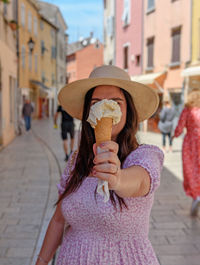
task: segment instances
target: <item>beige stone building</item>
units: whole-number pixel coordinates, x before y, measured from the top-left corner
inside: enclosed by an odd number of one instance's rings
[[[40,22],[40,42],[41,48],[40,55],[41,53],[40,60],[40,68],[41,70],[40,75],[41,84],[40,82],[39,104],[39,112],[38,116],[41,118],[45,116],[53,116],[54,112],[54,106],[55,104],[54,99],[56,91],[56,72],[57,68],[56,63],[56,38],[58,29],[49,19],[45,17],[41,13]],[[41,85],[42,82],[42,87]]]
[[[17,67],[16,44],[16,37],[15,22],[12,20],[16,20],[16,10],[15,1],[10,0],[8,4],[4,3],[0,0],[0,64],[0,147],[6,145],[13,140],[15,136],[15,132],[17,124],[17,118],[16,114],[17,106],[16,107],[17,101]]]
[[[109,0],[111,1],[105,0],[104,1],[104,64],[109,65],[114,65],[115,63],[115,20],[115,0]]]
[[[19,56],[19,86],[22,96],[21,105],[21,109],[24,100],[27,96],[31,101],[34,107],[34,116],[38,118],[39,112],[39,105],[38,101],[40,90],[41,73],[40,60],[41,51],[40,34],[39,29],[40,21],[39,8],[36,1],[32,0],[18,0],[18,18],[19,28],[18,32],[19,40],[19,48],[18,52]]]

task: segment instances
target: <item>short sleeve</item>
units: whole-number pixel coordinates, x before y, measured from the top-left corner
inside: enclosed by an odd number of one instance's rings
[[[146,170],[149,174],[151,180],[151,184],[149,193],[147,194],[151,194],[159,187],[160,183],[160,177],[163,165],[164,155],[162,151],[157,147],[152,145],[141,145],[135,150],[131,153],[129,155],[126,159],[124,163],[123,168],[127,168],[133,166],[140,166]]]
[[[65,191],[67,182],[70,176],[70,172],[74,169],[75,162],[77,154],[76,150],[75,152],[73,152],[69,158],[66,166],[63,173],[60,178],[60,183],[57,184],[58,192],[59,195],[62,195],[64,192]]]
[[[60,104],[57,108],[57,112],[62,112],[62,108]]]

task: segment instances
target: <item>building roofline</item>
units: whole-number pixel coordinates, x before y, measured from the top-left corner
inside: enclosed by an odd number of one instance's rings
[[[59,7],[58,6],[47,2],[39,1],[37,1],[43,5],[50,6],[56,9],[57,12],[60,13],[60,16],[66,28],[67,31],[68,27],[62,14]]]

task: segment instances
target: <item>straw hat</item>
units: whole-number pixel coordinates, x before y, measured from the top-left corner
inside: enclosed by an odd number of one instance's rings
[[[90,78],[78,80],[68,84],[61,89],[58,94],[58,99],[64,110],[68,113],[73,117],[81,120],[83,111],[84,101],[85,96],[88,90],[97,86],[102,85],[109,85],[116,86],[122,88],[128,92],[132,96],[136,109],[138,113],[140,122],[152,116],[157,109],[159,102],[159,98],[156,92],[151,88],[140,83],[135,82],[131,81],[130,77],[127,72],[120,68],[115,66],[105,65],[95,68],[91,73],[89,77]]]

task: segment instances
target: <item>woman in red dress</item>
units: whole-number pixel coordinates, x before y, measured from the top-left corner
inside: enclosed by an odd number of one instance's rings
[[[194,89],[188,96],[188,101],[184,108],[182,112],[177,126],[173,137],[178,137],[183,131],[184,127],[188,130],[184,138],[182,149],[183,172],[184,180],[183,184],[186,195],[191,196],[193,199],[191,210],[191,215],[196,216],[198,212],[198,208],[200,205],[200,89]]]

